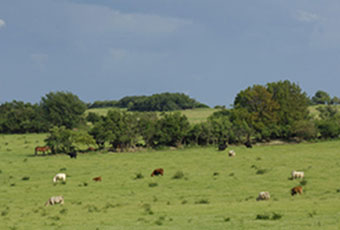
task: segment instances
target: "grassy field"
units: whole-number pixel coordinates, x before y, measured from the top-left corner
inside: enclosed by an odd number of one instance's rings
[[[204,108],[200,109],[182,110],[178,111],[180,112],[185,115],[186,115],[190,123],[194,124],[206,121],[207,118],[215,112],[219,110],[218,109],[208,108]],[[108,110],[113,109],[115,108],[96,108],[94,109],[88,109],[85,114],[85,117],[89,112],[93,112],[103,116],[107,114]],[[314,105],[308,107],[311,116],[318,118],[319,116],[319,111],[316,109],[319,107],[323,107],[327,105]],[[340,111],[340,106],[336,105],[335,107]],[[126,112],[126,109],[122,109],[120,110],[125,110]]]
[[[220,152],[213,148],[196,148],[176,150],[150,151],[135,153],[97,153],[80,154],[77,159],[70,159],[67,155],[43,156],[34,157],[33,152],[35,146],[43,143],[44,135],[0,135],[0,229],[90,229],[141,229],[184,229],[188,230],[249,229],[340,229],[340,142],[336,141],[310,144],[259,146],[249,149],[242,146],[228,147],[235,150],[237,156],[229,159],[226,151]],[[50,196],[63,195],[65,199],[65,205],[43,206]],[[65,172],[68,176],[66,184],[53,185],[52,178],[57,172]],[[304,170],[306,181],[288,179],[292,170]],[[291,197],[289,189],[303,183],[304,194]],[[255,201],[259,191],[269,191],[272,198],[268,201]],[[159,167],[165,168],[165,176],[150,177],[152,170]],[[91,178],[102,175],[103,182],[94,182]]]
[[[184,110],[182,110],[178,111],[188,117],[189,122],[195,124],[201,122],[206,121],[207,118],[215,112],[219,110],[218,109],[204,108],[200,109]],[[89,109],[86,111],[85,116],[90,112],[92,112],[96,113],[100,115],[106,115],[110,108],[97,108],[93,109]],[[158,114],[160,113],[158,112],[157,112]],[[122,109],[125,110],[127,109]]]

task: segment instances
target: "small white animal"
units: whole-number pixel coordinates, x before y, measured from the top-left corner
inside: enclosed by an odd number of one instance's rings
[[[236,154],[234,150],[230,150],[228,153],[229,158],[230,157],[234,157]]]
[[[63,196],[52,196],[54,197],[50,197],[49,199],[45,204],[45,206],[59,204],[64,204],[64,200]]]
[[[258,201],[263,200],[269,200],[270,198],[270,196],[269,192],[260,192],[259,195],[256,200]]]
[[[64,181],[65,183],[66,179],[66,174],[64,173],[60,173],[56,174],[53,178],[53,182],[55,183],[59,180]]]
[[[297,171],[294,170],[294,172],[293,170],[291,174],[293,179],[300,178],[304,178],[304,172],[300,171],[301,172]]]

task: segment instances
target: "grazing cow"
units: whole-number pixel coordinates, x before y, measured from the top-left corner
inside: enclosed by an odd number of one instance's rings
[[[49,146],[37,146],[35,149],[35,155],[36,155],[40,152],[44,154],[49,151],[50,153],[51,149]]]
[[[93,181],[99,182],[100,181],[101,182],[102,181],[102,177],[101,176],[93,178]]]
[[[303,188],[301,186],[297,186],[291,189],[291,195],[293,196],[297,194],[303,194]]]
[[[71,152],[67,154],[71,157],[69,158],[77,158],[77,153],[75,152]]]
[[[269,200],[270,199],[270,195],[269,192],[260,192],[256,200],[258,201],[263,200]]]
[[[248,148],[252,148],[252,143],[248,140],[245,144],[246,147]]]
[[[155,169],[152,173],[151,176],[155,176],[162,175],[163,177],[164,171],[162,168],[157,168],[159,169]]]
[[[292,174],[292,179],[300,178],[304,178],[304,172],[300,171],[301,172],[297,171],[292,171],[291,176]]]
[[[97,150],[93,147],[90,147],[86,150],[89,152],[95,151]]]
[[[222,151],[226,149],[227,148],[227,144],[226,143],[222,143],[218,145],[219,152],[220,151]]]
[[[66,174],[64,173],[60,173],[56,174],[53,178],[53,182],[55,183],[60,180],[65,182],[66,180]]]
[[[59,204],[64,204],[64,200],[63,196],[53,196],[52,198],[51,196],[45,204],[45,206]]]
[[[236,154],[234,150],[230,150],[228,153],[229,158],[230,157],[234,157]]]

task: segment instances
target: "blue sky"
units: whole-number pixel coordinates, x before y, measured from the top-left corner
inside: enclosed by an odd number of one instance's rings
[[[287,79],[298,84],[311,97],[318,90],[324,90],[332,96],[340,96],[340,0],[141,0],[0,0],[0,102],[19,100],[27,102],[39,102],[42,97],[52,91],[68,91],[78,95],[84,102],[92,102],[96,100],[114,100],[133,95],[148,95],[164,92],[183,92],[199,101],[211,106],[232,104],[237,93],[249,86]]]

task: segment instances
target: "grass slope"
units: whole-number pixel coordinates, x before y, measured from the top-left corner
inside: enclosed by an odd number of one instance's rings
[[[183,114],[188,117],[189,122],[194,124],[206,121],[208,117],[218,110],[219,109],[205,108],[201,108],[197,109],[192,109],[184,110],[180,110],[178,111]],[[105,116],[109,110],[119,110],[126,111],[126,109],[108,108],[96,108],[94,109],[90,109],[86,110],[85,115],[86,117],[89,112],[97,113],[98,115]],[[159,114],[162,112],[156,112]]]
[[[227,151],[219,152],[212,148],[196,148],[173,151],[154,151],[135,153],[104,154],[96,153],[78,155],[78,159],[71,159],[65,155],[42,157],[32,157],[34,146],[43,142],[44,135],[1,135],[0,143],[0,229],[131,229],[193,229],[198,230],[217,229],[340,229],[340,184],[339,180],[340,170],[340,142],[336,141],[312,144],[265,146],[257,146],[252,149],[247,149],[242,146],[234,148],[237,157],[227,158]],[[302,196],[290,197],[289,188],[300,184],[302,180],[289,180],[291,170],[305,170],[306,181],[304,186],[305,192]],[[65,198],[65,205],[43,207],[48,197],[62,194]],[[65,172],[68,176],[66,184],[53,185],[52,178],[57,172]],[[257,202],[256,197],[260,191],[270,191],[271,200]],[[162,166],[166,172],[163,177],[150,177],[152,170]],[[102,175],[103,182],[94,182],[91,178]]]

